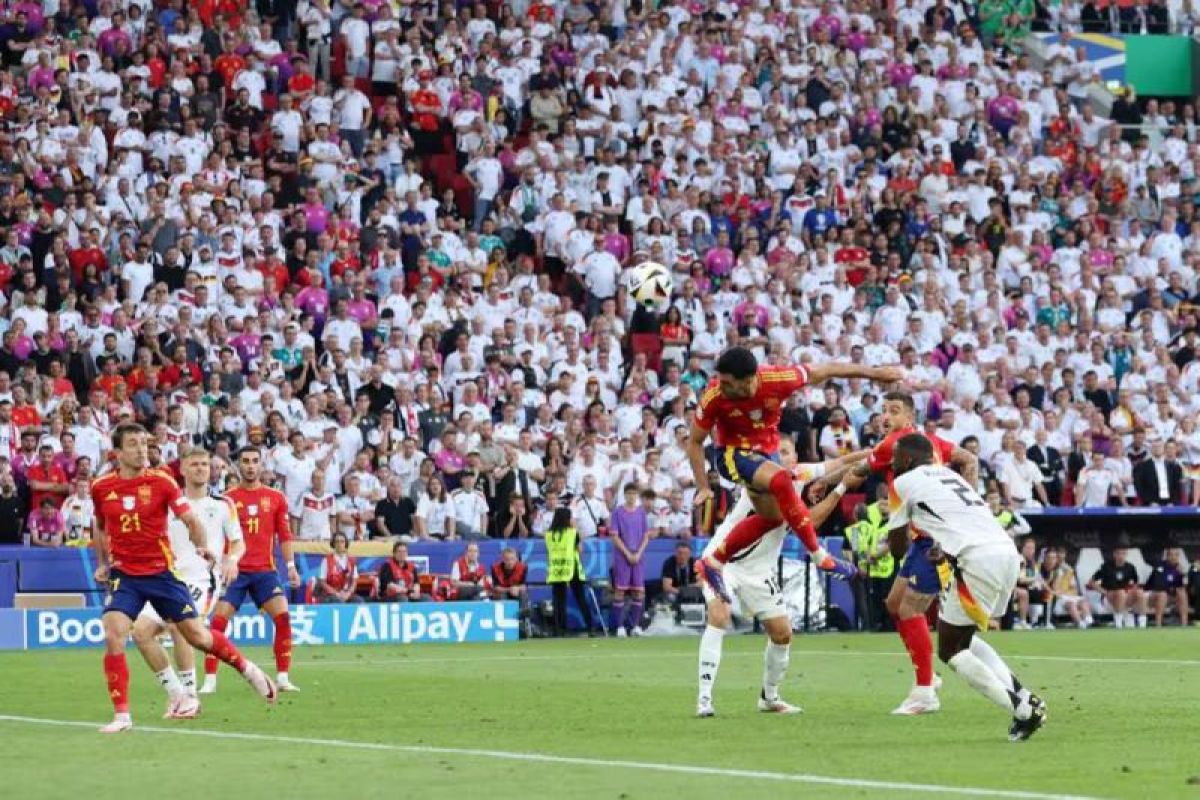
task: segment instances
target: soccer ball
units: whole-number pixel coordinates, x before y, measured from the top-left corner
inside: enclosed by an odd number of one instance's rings
[[[630,294],[636,302],[647,308],[652,308],[669,300],[672,291],[673,283],[670,271],[662,264],[647,261],[634,268],[630,276],[629,289]]]

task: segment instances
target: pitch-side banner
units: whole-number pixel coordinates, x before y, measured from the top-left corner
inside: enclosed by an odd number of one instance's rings
[[[293,645],[314,646],[348,644],[377,644],[492,642],[513,642],[519,639],[519,605],[514,602],[463,602],[459,603],[384,603],[353,605],[298,605],[290,608]],[[0,650],[94,647],[104,644],[100,609],[0,609]],[[240,613],[231,620],[227,633],[235,643],[250,645],[268,645],[272,643],[272,625],[262,614]]]

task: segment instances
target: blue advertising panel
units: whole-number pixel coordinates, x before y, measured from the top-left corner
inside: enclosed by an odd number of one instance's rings
[[[384,603],[353,605],[299,605],[290,607],[293,645],[300,646],[351,644],[377,644],[492,642],[516,642],[519,637],[519,605],[515,602],[463,602],[459,603]],[[6,610],[0,613],[0,649],[94,647],[102,645],[104,638],[99,608],[52,609]],[[262,614],[240,613],[231,620],[227,633],[236,644],[265,645],[272,643],[272,626]]]

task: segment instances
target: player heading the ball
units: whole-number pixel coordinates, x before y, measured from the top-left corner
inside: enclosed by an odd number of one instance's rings
[[[716,469],[722,477],[748,487],[756,514],[746,517],[732,530],[722,544],[700,562],[707,582],[726,603],[730,598],[721,576],[721,569],[730,558],[761,539],[767,533],[784,521],[797,533],[818,567],[846,578],[854,576],[857,568],[830,555],[819,543],[806,506],[795,491],[790,472],[778,465],[779,425],[783,406],[792,394],[811,383],[821,383],[833,379],[860,378],[885,383],[901,381],[904,372],[899,367],[869,367],[852,364],[761,366],[748,348],[731,347],[718,358],[715,377],[702,393],[688,444],[689,459],[698,488],[694,502],[699,507],[713,495],[706,478],[705,443],[711,433],[716,449]]]

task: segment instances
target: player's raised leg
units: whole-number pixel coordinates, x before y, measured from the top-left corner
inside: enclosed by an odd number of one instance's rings
[[[236,581],[226,589],[222,599],[218,602],[213,614],[210,625],[212,632],[224,635],[228,627],[229,621],[240,606],[245,596],[244,575],[240,575]],[[200,695],[212,694],[216,692],[217,686],[217,674],[219,666],[219,659],[211,653],[205,656],[204,663],[205,679],[199,691]],[[231,596],[237,598],[236,603],[229,600]]]
[[[220,661],[232,667],[240,673],[257,693],[269,703],[274,703],[277,696],[276,684],[257,665],[246,659],[222,632],[208,629],[197,616],[177,622],[177,629],[186,641],[196,648],[215,657]]]

